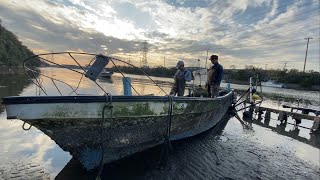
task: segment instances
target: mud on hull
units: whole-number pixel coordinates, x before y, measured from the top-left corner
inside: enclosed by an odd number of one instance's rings
[[[7,116],[14,116],[32,125],[45,133],[53,140],[64,150],[70,152],[72,156],[80,160],[81,164],[88,170],[96,168],[100,166],[102,155],[103,153],[103,163],[111,162],[160,144],[164,142],[169,124],[169,101],[153,100],[148,97],[148,100],[144,100],[125,102],[118,101],[114,98],[112,112],[109,110],[105,110],[105,119],[101,119],[103,103],[96,102],[90,105],[83,103],[64,103],[54,106],[50,106],[52,113],[45,113],[38,111],[38,115],[31,115],[42,117],[29,119],[15,112],[16,107],[12,103]],[[170,140],[176,140],[193,136],[209,129],[218,123],[225,114],[232,101],[232,92],[216,99],[200,98],[174,98],[172,102],[173,108],[172,115]],[[82,112],[82,116],[87,113],[87,117],[74,117],[78,112],[69,112],[73,109],[77,109],[77,105],[82,110],[86,109],[92,112]],[[53,108],[60,109],[59,113]],[[41,105],[45,109],[46,103]],[[96,112],[92,111],[96,108]],[[16,105],[22,105],[17,103]]]

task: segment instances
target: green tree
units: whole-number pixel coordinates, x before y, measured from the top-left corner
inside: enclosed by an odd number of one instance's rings
[[[34,55],[34,53],[25,46],[18,39],[16,35],[9,31],[4,27],[3,27],[1,23],[1,18],[0,21],[0,64],[6,65],[9,66],[22,66],[23,60],[29,57]],[[30,64],[30,65],[34,66],[38,66],[41,64],[40,63],[39,59],[34,59]]]

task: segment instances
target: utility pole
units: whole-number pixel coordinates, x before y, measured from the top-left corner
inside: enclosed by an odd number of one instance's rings
[[[131,64],[131,58],[130,57],[131,55],[129,53],[128,58],[129,56],[128,63]]]
[[[267,70],[267,68],[268,64],[265,64],[265,70]]]
[[[165,66],[165,62],[166,58],[165,60],[165,54],[164,57],[164,68]]]
[[[303,72],[305,72],[306,62],[307,58],[308,48],[309,40],[314,38],[311,37],[306,37],[308,38],[303,38],[307,40],[307,45],[305,57],[304,65]]]
[[[208,54],[209,49],[207,49],[207,54],[206,58],[205,69],[207,69],[207,66]]]
[[[284,71],[286,70],[287,61],[285,61],[284,64],[283,72]]]

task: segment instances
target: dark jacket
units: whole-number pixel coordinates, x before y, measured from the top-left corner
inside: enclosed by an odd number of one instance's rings
[[[220,85],[222,79],[223,73],[223,67],[218,63],[214,65],[213,65],[209,71],[209,73],[212,73],[207,77],[209,77],[208,81],[209,85]]]

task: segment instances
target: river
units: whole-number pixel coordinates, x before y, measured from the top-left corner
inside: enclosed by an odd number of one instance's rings
[[[262,120],[255,120],[248,122],[245,128],[236,118],[227,116],[224,121],[214,128],[204,133],[194,137],[172,143],[173,150],[165,167],[159,167],[157,163],[160,155],[159,146],[104,166],[102,179],[320,179],[320,150],[319,135],[310,134],[308,129],[291,125],[281,126],[276,114],[272,114],[271,121],[267,123]],[[28,131],[21,130],[22,121],[16,120],[7,120],[4,106],[0,106],[0,179],[90,179],[95,177],[94,172],[85,172],[76,161],[72,160],[72,156],[68,152],[64,152],[58,145],[42,132],[33,127]],[[262,88],[265,95],[263,106],[281,109],[283,104],[287,104],[310,108],[319,109],[319,92],[269,88]],[[39,91],[34,84],[23,75],[10,76],[0,79],[0,97],[18,95],[26,96],[39,95]],[[133,94],[153,94],[163,95],[170,90],[171,78],[159,78],[153,77],[166,92],[163,92],[145,77],[134,75],[127,75],[132,78],[134,89]],[[114,95],[119,95],[123,94],[122,85],[122,78],[120,74],[116,74],[110,79],[100,79],[96,81],[106,91]],[[40,70],[45,74],[57,78],[69,79],[66,81],[75,88],[78,84],[80,76],[57,68],[44,68]],[[92,82],[83,77],[78,92],[80,94],[104,94],[101,90]],[[52,95],[60,95],[49,79],[43,78],[40,82],[47,87],[46,91]],[[60,83],[56,84],[66,95],[74,93],[70,88]],[[245,90],[248,86],[232,84],[231,86],[236,89]],[[312,127],[312,121],[303,120],[301,126]],[[295,122],[289,118],[288,122]],[[196,79],[196,84],[201,83]],[[225,87],[226,83],[220,86]],[[242,112],[238,112],[241,117]]]

